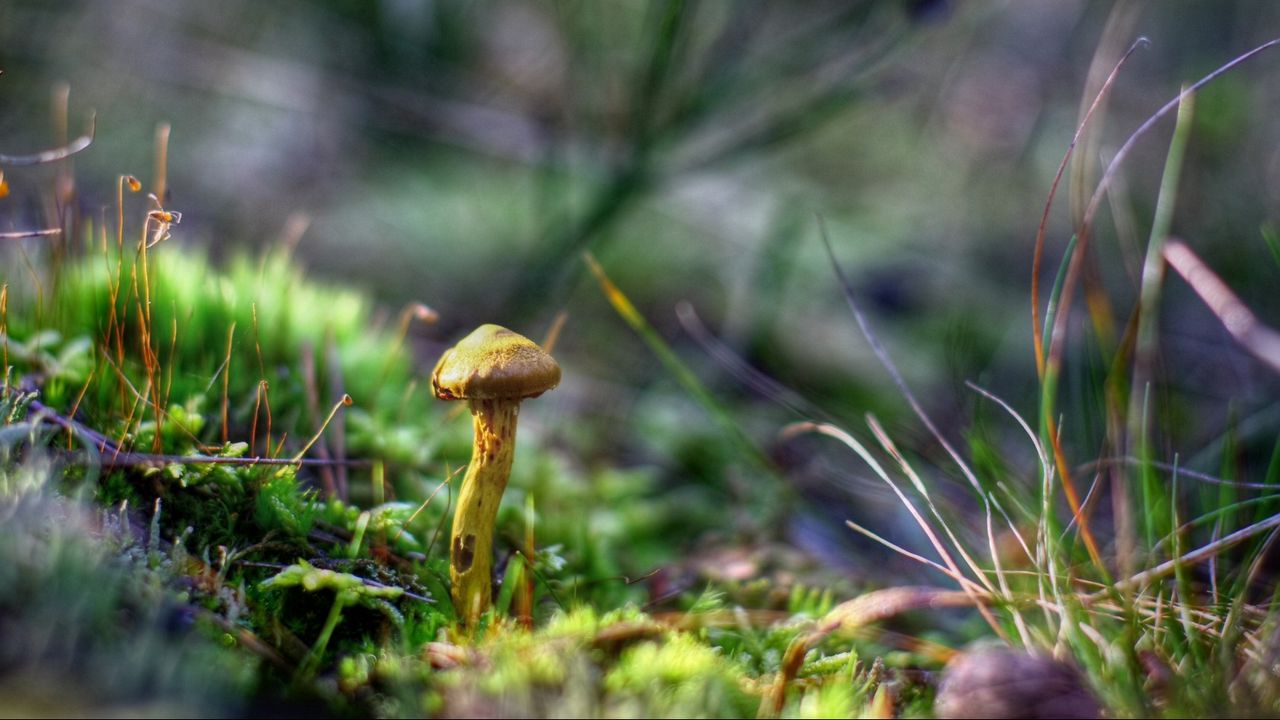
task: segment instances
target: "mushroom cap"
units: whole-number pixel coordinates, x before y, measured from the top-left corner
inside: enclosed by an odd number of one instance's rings
[[[443,354],[432,373],[432,388],[438,398],[444,400],[469,399],[521,399],[535,397],[558,385],[562,374],[558,363],[531,340],[506,328],[493,324],[485,324],[476,329]]]
[[[1024,650],[999,647],[979,647],[960,654],[951,661],[943,675],[934,708],[938,718],[1101,718],[1101,705],[1078,670],[1072,665],[1044,655],[1030,653]]]

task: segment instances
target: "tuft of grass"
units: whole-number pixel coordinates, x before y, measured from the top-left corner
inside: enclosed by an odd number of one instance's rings
[[[1181,161],[1191,127],[1192,92],[1279,41],[1272,41],[1230,62],[1188,88],[1138,129],[1109,167],[1077,233],[1070,241],[1041,327],[1035,327],[1041,384],[1038,432],[1007,403],[973,384],[973,389],[1002,408],[1028,438],[1038,461],[1038,497],[1028,506],[1014,489],[980,481],[924,412],[859,309],[853,289],[831,253],[834,271],[859,327],[904,398],[969,483],[985,511],[985,523],[959,522],[938,511],[920,475],[870,414],[866,424],[885,454],[894,460],[909,497],[867,447],[846,430],[829,423],[799,423],[789,432],[813,431],[838,439],[889,485],[931,543],[937,559],[911,552],[852,522],[852,529],[939,572],[961,588],[946,595],[983,612],[992,632],[1012,643],[1069,655],[1085,670],[1106,706],[1117,715],[1276,713],[1272,656],[1266,649],[1278,615],[1274,598],[1259,592],[1260,569],[1280,527],[1280,515],[1240,512],[1248,506],[1275,504],[1271,469],[1261,482],[1236,482],[1229,467],[1219,476],[1182,468],[1180,454],[1159,458],[1154,440],[1161,415],[1154,371],[1158,350],[1158,309],[1166,260],[1197,288],[1227,325],[1251,315],[1181,242],[1169,240]],[[1180,110],[1160,188],[1138,300],[1126,339],[1116,345],[1093,339],[1112,375],[1106,382],[1106,445],[1127,449],[1108,474],[1116,504],[1110,527],[1090,518],[1104,477],[1099,473],[1083,498],[1073,490],[1064,432],[1081,432],[1056,416],[1073,288],[1077,286],[1098,199],[1132,143],[1173,108]],[[788,660],[762,712],[779,713],[804,655],[834,629],[861,622],[863,606],[890,613],[913,604],[910,588],[890,588],[896,601],[874,602],[875,592],[840,606],[788,649]],[[995,524],[1017,539],[1015,572],[995,542]],[[1118,372],[1132,373],[1127,396],[1116,392]],[[1231,453],[1230,433],[1221,450],[1224,464]],[[1201,492],[1186,492],[1187,481],[1201,485]],[[926,598],[941,590],[921,589],[916,594]],[[1252,340],[1270,331],[1255,325]],[[1266,362],[1271,353],[1250,348]],[[1094,314],[1101,305],[1091,300],[1086,304]]]

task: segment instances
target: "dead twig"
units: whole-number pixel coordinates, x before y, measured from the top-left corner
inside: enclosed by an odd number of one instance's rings
[[[373,461],[367,459],[335,460],[331,459],[252,457],[236,457],[197,455],[183,455],[125,452],[117,443],[83,424],[62,415],[37,400],[32,400],[28,406],[28,413],[36,415],[39,420],[53,424],[72,434],[88,438],[93,444],[98,453],[66,453],[72,462],[97,465],[106,468],[143,467],[160,467],[179,464],[206,464],[302,466],[331,467],[339,465],[347,467],[370,467]]]
[[[159,467],[178,464],[205,464],[293,466],[330,467],[341,465],[348,467],[370,467],[373,461],[362,459],[338,460],[281,458],[277,457],[233,457],[198,455],[180,455],[122,452],[110,458],[92,459],[79,455],[86,462],[97,463],[106,468],[139,467]]]
[[[291,674],[295,669],[294,664],[285,659],[276,649],[247,629],[232,622],[223,616],[203,608],[196,608],[196,615],[216,626],[221,630],[235,638],[237,643],[270,663],[287,674]]]
[[[1169,264],[1192,288],[1221,322],[1226,330],[1241,346],[1276,372],[1280,372],[1280,333],[1261,323],[1253,313],[1215,273],[1183,242],[1170,239],[1163,251],[1164,258]]]

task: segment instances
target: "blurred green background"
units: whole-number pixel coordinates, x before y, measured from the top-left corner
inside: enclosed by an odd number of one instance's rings
[[[1138,35],[1152,41],[1124,68],[1094,137],[1079,152],[1084,191],[1130,132],[1186,83],[1280,32],[1280,5],[1273,2],[944,2],[491,2],[240,0],[3,0],[0,11],[0,152],[26,152],[58,141],[51,108],[68,88],[72,135],[96,112],[98,141],[75,159],[77,211],[91,218],[113,203],[118,174],[151,178],[155,127],[171,123],[167,207],[184,213],[173,242],[208,249],[215,259],[276,242],[306,221],[296,253],[310,273],[370,291],[391,323],[405,302],[423,302],[440,312],[439,324],[411,328],[424,375],[444,346],[478,323],[498,321],[538,339],[562,310],[569,315],[556,352],[566,367],[564,388],[538,401],[534,431],[584,464],[661,467],[671,485],[707,482],[747,509],[760,484],[715,425],[611,309],[580,258],[587,249],[809,502],[777,532],[817,553],[848,561],[840,519],[900,511],[845,457],[776,446],[782,424],[820,411],[848,425],[874,410],[906,446],[939,458],[859,335],[817,237],[819,214],[872,322],[929,410],[952,438],[986,437],[1016,478],[1031,466],[1031,449],[962,384],[968,379],[993,389],[1027,415],[1037,407],[1028,295],[1034,234],[1054,172],[1074,133],[1092,62],[1105,71]],[[1174,227],[1268,323],[1280,325],[1279,274],[1260,232],[1280,222],[1280,56],[1264,55],[1212,86],[1199,100]],[[1266,457],[1277,425],[1275,377],[1234,346],[1215,318],[1173,277],[1165,301],[1161,377],[1170,419],[1162,428],[1162,455],[1197,456],[1239,422],[1242,463]],[[1140,146],[1122,171],[1098,227],[1096,268],[1122,326],[1132,304],[1171,120]],[[0,231],[46,224],[61,211],[46,202],[54,170],[5,168],[13,193],[0,202]],[[1090,348],[1080,345],[1063,403],[1075,458],[1092,458],[1100,430],[1089,396]],[[734,375],[695,340],[687,307],[732,353],[813,403],[796,413]],[[1045,279],[1055,272],[1073,221],[1071,190],[1065,182],[1051,221]]]

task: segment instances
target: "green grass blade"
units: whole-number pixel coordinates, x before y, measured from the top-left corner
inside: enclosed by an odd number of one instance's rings
[[[1051,336],[1066,275],[1077,245],[1078,236],[1073,235],[1069,241],[1049,296],[1046,308],[1042,333],[1044,347],[1049,347]],[[1051,367],[1046,367],[1046,374],[1042,384],[1040,426],[1042,439],[1048,444],[1047,429],[1047,420],[1052,417],[1056,407],[1057,371]]]
[[[1186,93],[1179,104],[1174,132],[1169,146],[1154,213],[1141,280],[1133,378],[1130,388],[1128,443],[1142,462],[1139,468],[1142,506],[1151,509],[1170,507],[1169,502],[1151,464],[1154,458],[1149,430],[1151,426],[1150,385],[1153,380],[1155,359],[1158,351],[1159,306],[1164,272],[1163,247],[1171,229],[1179,182],[1194,109],[1194,94]],[[1177,527],[1163,511],[1140,513],[1149,548],[1159,536]]]
[[[1269,224],[1261,227],[1261,235],[1271,254],[1273,259],[1278,267],[1280,267],[1280,233],[1275,226]]]
[[[762,469],[772,472],[770,464],[753,440],[749,438],[727,410],[715,399],[689,367],[681,360],[661,336],[652,327],[624,293],[613,283],[593,255],[588,252],[583,257],[589,268],[596,278],[607,299],[619,315],[646,344],[666,369],[686,391],[711,417],[722,429],[727,437],[748,457]]]

